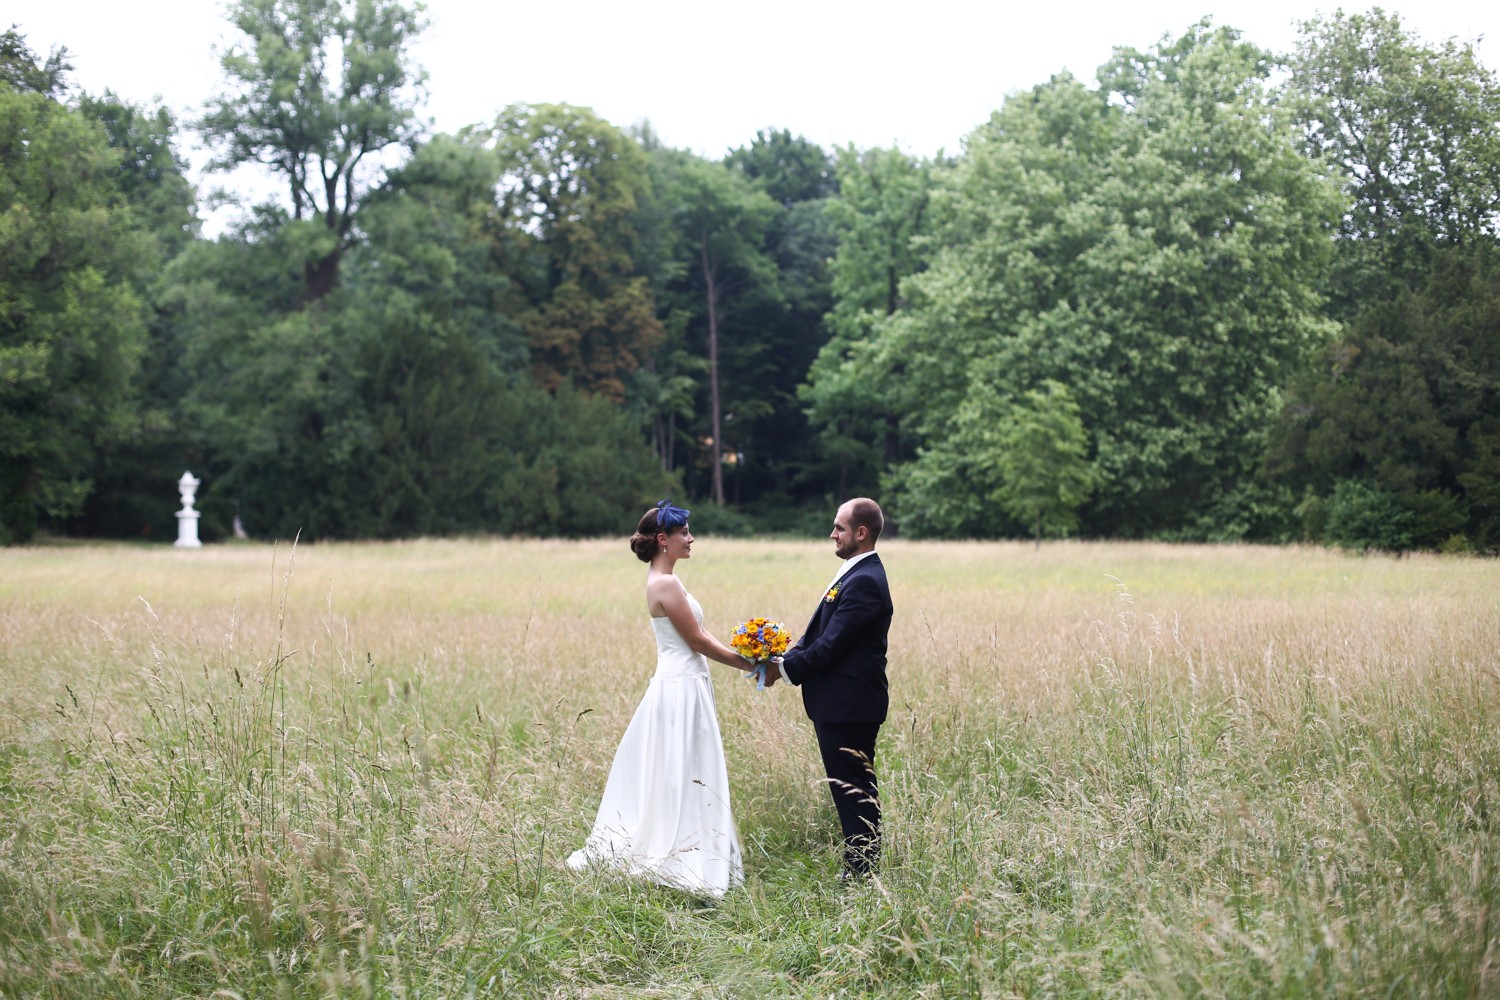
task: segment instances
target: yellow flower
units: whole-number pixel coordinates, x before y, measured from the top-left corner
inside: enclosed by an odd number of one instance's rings
[[[738,653],[752,660],[762,661],[772,656],[784,653],[790,644],[790,638],[783,624],[761,617],[749,619],[731,633],[730,645]]]

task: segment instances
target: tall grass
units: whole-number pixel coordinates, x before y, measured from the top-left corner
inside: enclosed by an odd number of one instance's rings
[[[561,862],[585,837],[615,746],[654,666],[639,566],[619,542],[424,542],[385,545],[225,546],[194,552],[123,546],[16,549],[0,555],[0,997],[833,996],[1500,996],[1500,839],[1492,813],[1500,799],[1500,566],[1471,559],[1349,557],[1318,550],[1095,544],[883,544],[898,611],[892,634],[892,713],[877,751],[888,844],[882,874],[864,885],[840,887],[835,822],[795,690],[758,693],[726,668],[714,668],[737,817],[747,851],[747,884],[716,905],[628,878],[571,872]],[[718,633],[757,613],[801,627],[836,564],[826,544],[705,539],[680,571]]]

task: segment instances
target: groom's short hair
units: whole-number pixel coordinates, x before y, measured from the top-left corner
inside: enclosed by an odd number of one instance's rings
[[[861,497],[848,501],[851,530],[862,526],[866,528],[872,545],[876,542],[883,528],[884,520],[883,513],[878,503],[871,499]]]

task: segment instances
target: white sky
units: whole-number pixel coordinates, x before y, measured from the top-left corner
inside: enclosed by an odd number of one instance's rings
[[[1338,2],[1151,0],[1046,4],[961,0],[830,2],[826,0],[771,0],[742,4],[687,2],[426,0],[430,25],[414,55],[430,74],[427,114],[440,132],[486,121],[513,102],[564,102],[587,106],[621,128],[647,119],[666,143],[713,157],[751,141],[759,128],[785,128],[824,145],[899,146],[914,153],[958,152],[962,138],[1015,91],[1025,89],[1064,69],[1087,81],[1116,45],[1146,48],[1168,33],[1175,37],[1205,14],[1275,52],[1292,48],[1298,19],[1339,8]],[[216,53],[234,40],[219,0],[25,0],[0,20],[17,26],[38,55],[64,44],[71,54],[73,83],[95,94],[108,87],[130,101],[166,103],[184,123],[222,85]],[[1390,0],[1383,4],[1426,41],[1476,41],[1484,65],[1500,70],[1500,43],[1484,36],[1500,33],[1500,5],[1490,0]],[[214,180],[241,189],[248,179]],[[1356,0],[1343,6],[1352,12],[1371,5]]]

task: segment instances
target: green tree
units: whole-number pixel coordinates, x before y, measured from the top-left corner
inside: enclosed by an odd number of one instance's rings
[[[1373,550],[1401,552],[1412,548],[1412,514],[1396,496],[1364,482],[1350,479],[1341,481],[1336,485],[1328,502],[1325,531],[1327,540],[1333,544],[1359,552]]]
[[[1254,472],[1280,387],[1331,334],[1318,292],[1329,254],[1328,232],[1342,205],[1331,180],[1299,152],[1297,134],[1266,84],[1270,58],[1232,32],[1202,24],[1146,53],[1122,48],[1102,70],[1097,92],[1065,76],[1012,99],[969,139],[965,156],[941,176],[935,196],[942,225],[929,268],[900,285],[912,305],[877,323],[868,375],[894,383],[903,430],[919,436],[926,473],[963,468],[965,457],[953,447],[955,418],[966,398],[994,399],[998,421],[1026,390],[1051,378],[1070,386],[1093,440],[1096,492],[1084,515],[1087,530],[1100,534],[1229,537],[1269,530]],[[895,479],[898,517],[909,512]]]
[[[1408,277],[1421,282],[1430,252],[1438,246],[1493,241],[1500,233],[1500,90],[1493,72],[1481,65],[1471,44],[1450,40],[1434,47],[1402,27],[1399,16],[1376,7],[1367,12],[1314,18],[1301,24],[1301,37],[1292,57],[1286,99],[1303,127],[1309,151],[1338,165],[1351,204],[1341,221],[1335,303],[1346,316],[1372,296],[1384,297]]]
[[[505,306],[513,280],[495,260],[492,234],[494,192],[502,177],[500,163],[481,135],[439,136],[417,149],[409,162],[392,173],[388,184],[371,199],[367,224],[373,248],[360,275],[361,300],[412,314],[423,313],[436,321],[466,332],[484,353],[489,368],[513,380],[526,370],[529,354],[526,330]]]
[[[358,537],[399,537],[481,531],[493,528],[497,514],[489,498],[503,465],[520,460],[508,437],[520,420],[527,355],[524,332],[497,304],[506,295],[510,282],[493,262],[488,225],[500,165],[477,138],[438,137],[424,146],[368,200],[360,220],[368,239],[350,254],[346,270],[346,293],[338,298],[338,342],[349,347],[348,369],[334,377],[348,380],[347,413],[328,429],[327,450],[352,455],[353,463],[336,465],[324,490],[333,493],[340,533]]]
[[[1049,379],[1040,389],[1029,390],[1008,407],[996,397],[992,386],[982,385],[961,406],[953,421],[954,434],[945,447],[904,468],[898,480],[905,500],[904,528],[920,535],[948,537],[998,536],[1030,532],[1039,547],[1043,534],[1065,536],[1079,527],[1078,511],[1093,490],[1093,474],[1088,453],[1088,437],[1076,403],[1066,386]]]
[[[66,47],[55,48],[42,63],[26,43],[25,37],[14,24],[0,36],[0,85],[8,85],[14,91],[36,93],[61,101],[66,87],[66,75],[73,70]]]
[[[1003,509],[1019,521],[1032,527],[1037,548],[1044,534],[1065,536],[1079,527],[1078,508],[1088,499],[1093,487],[1086,432],[1077,405],[1066,387],[1050,379],[1042,389],[1026,391],[1022,401],[1014,405],[995,437],[994,460],[1001,478],[996,498]],[[969,420],[984,420],[978,412],[967,416]]]
[[[228,170],[249,162],[263,166],[287,184],[292,224],[300,236],[294,247],[303,265],[306,298],[313,301],[330,293],[337,284],[341,260],[357,239],[356,217],[369,189],[368,168],[379,166],[383,152],[415,143],[423,127],[415,111],[423,95],[426,74],[410,65],[410,47],[424,26],[422,5],[404,6],[396,0],[237,0],[229,9],[230,20],[244,37],[224,54],[221,64],[233,90],[211,99],[199,126],[206,142],[217,150],[216,167]]]
[[[635,269],[648,280],[664,339],[631,376],[626,405],[645,432],[664,472],[672,473],[686,461],[689,472],[697,452],[694,430],[698,412],[699,387],[706,382],[707,361],[688,344],[688,330],[701,310],[699,294],[688,289],[684,278],[691,266],[683,249],[683,236],[676,226],[677,204],[672,193],[679,157],[686,154],[664,147],[647,122],[636,125],[631,135],[647,155],[648,195],[638,206],[633,222],[637,234]]]
[[[726,164],[753,182],[780,204],[789,207],[798,203],[819,201],[837,194],[838,180],[829,156],[819,145],[801,136],[793,136],[789,130],[766,129],[758,131],[751,143],[731,151],[725,158]]]
[[[1340,340],[1322,352],[1318,364],[1291,384],[1269,448],[1268,470],[1290,486],[1326,497],[1339,481],[1360,480],[1401,502],[1416,518],[1407,534],[1414,546],[1436,547],[1466,527],[1453,524],[1448,507],[1430,502],[1439,493],[1462,499],[1473,485],[1483,496],[1483,430],[1500,410],[1500,256],[1471,247],[1446,246],[1434,252],[1426,284],[1365,304]],[[1492,538],[1482,503],[1475,503],[1475,537]]]
[[[760,131],[750,145],[731,151],[725,162],[774,199],[780,206],[766,233],[766,253],[774,263],[779,282],[781,304],[765,301],[757,339],[774,370],[762,386],[764,406],[748,413],[742,404],[736,408],[737,451],[743,460],[734,467],[734,493],[762,506],[771,506],[784,515],[795,491],[823,486],[818,443],[810,431],[805,412],[796,399],[799,387],[828,336],[823,320],[834,304],[830,263],[838,248],[839,234],[831,207],[838,181],[831,158],[819,145],[785,130]],[[827,506],[820,494],[819,509]]]
[[[1459,474],[1458,479],[1473,515],[1476,548],[1492,552],[1500,550],[1500,418],[1492,417],[1472,426],[1468,434],[1469,458],[1464,471]]]
[[[838,240],[829,270],[833,303],[824,319],[828,334],[800,390],[822,454],[830,465],[836,496],[876,492],[881,469],[902,459],[899,416],[914,402],[902,395],[899,361],[892,364],[880,354],[876,328],[908,303],[899,292],[903,281],[926,267],[922,241],[932,227],[931,194],[934,165],[895,149],[858,150],[851,146],[838,152],[836,171],[840,192],[827,206]]]
[[[188,388],[180,362],[181,351],[171,322],[164,313],[164,298],[172,296],[164,267],[200,238],[195,189],[187,177],[187,164],[176,148],[178,126],[165,106],[153,110],[124,101],[107,90],[102,96],[78,95],[79,112],[99,122],[121,159],[115,178],[115,188],[154,242],[155,257],[163,266],[140,274],[136,289],[148,305],[146,341],[133,387],[135,414],[124,439],[97,453],[92,475],[95,485],[78,517],[59,527],[76,534],[119,537],[172,537],[175,533],[175,480],[188,467],[203,471],[202,457],[180,420],[180,404]]]
[[[492,225],[501,164],[483,136],[439,137],[421,147],[362,208],[364,238],[346,257],[341,288],[314,303],[302,303],[296,259],[277,247],[288,236],[284,217],[271,212],[260,229],[196,248],[174,263],[174,314],[188,331],[192,426],[200,428],[211,463],[203,492],[205,523],[222,524],[236,507],[253,534],[318,538],[381,538],[478,532],[580,535],[617,529],[621,512],[653,500],[666,481],[633,426],[616,405],[563,388],[550,393],[529,380],[526,333],[496,305],[509,295],[509,277],[495,260]]]
[[[135,419],[132,385],[145,339],[145,304],[137,289],[154,259],[154,247],[114,185],[121,158],[98,123],[56,100],[63,65],[57,55],[41,66],[25,51],[24,41],[10,32],[5,38],[5,79],[0,84],[0,541],[26,540],[35,532],[39,516],[66,518],[77,514],[92,488],[91,473],[96,455],[121,440]],[[46,89],[18,89],[15,80]]]
[[[102,96],[80,95],[76,106],[80,113],[101,123],[111,146],[121,154],[115,186],[159,244],[164,258],[169,259],[200,237],[201,224],[197,214],[197,194],[187,175],[188,163],[176,148],[179,126],[166,106],[150,109],[129,102],[106,90]]]
[[[747,423],[768,408],[765,398],[780,373],[764,333],[768,316],[783,308],[774,262],[765,251],[766,230],[776,215],[777,204],[738,173],[680,150],[657,150],[662,187],[658,196],[671,208],[670,224],[677,235],[671,246],[676,264],[667,307],[678,310],[690,338],[703,344],[706,369],[708,456],[711,500],[719,506],[725,502],[723,471],[726,456],[737,455],[737,449],[726,446],[730,413]]]
[[[1500,307],[1496,295],[1500,259],[1500,81],[1478,62],[1472,46],[1451,41],[1430,46],[1403,28],[1397,16],[1378,10],[1305,23],[1287,94],[1304,127],[1309,151],[1334,162],[1352,203],[1339,228],[1330,296],[1345,327],[1341,336],[1289,385],[1266,465],[1280,482],[1330,502],[1336,483],[1356,480],[1400,505],[1413,519],[1403,537],[1416,547],[1438,547],[1469,534],[1482,547],[1496,544],[1483,496],[1483,428],[1500,407]]]
[[[501,168],[495,242],[514,293],[510,306],[529,337],[533,378],[550,389],[564,383],[618,401],[623,399],[628,375],[640,367],[663,337],[648,279],[635,271],[636,213],[650,190],[646,156],[637,143],[588,109],[568,105],[513,105],[498,117],[491,135]]]

